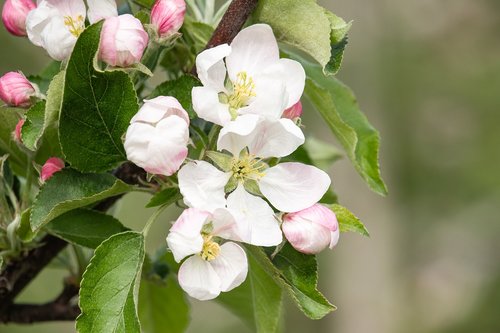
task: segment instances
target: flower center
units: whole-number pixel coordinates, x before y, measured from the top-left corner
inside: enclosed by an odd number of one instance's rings
[[[266,174],[263,172],[267,167],[267,165],[259,159],[255,158],[254,156],[247,153],[245,153],[238,159],[234,157],[231,168],[233,175],[239,182],[243,182],[246,180],[258,180]]]
[[[252,77],[248,75],[245,71],[237,73],[237,78],[234,83],[233,81],[232,94],[228,95],[222,94],[221,99],[222,102],[229,105],[229,110],[233,121],[237,116],[237,110],[248,105],[251,98],[256,96],[255,89],[255,85]]]
[[[78,15],[75,20],[75,18],[68,16],[64,16],[64,24],[67,26],[70,33],[76,37],[80,37],[78,36],[83,32],[85,28],[84,21],[85,21],[82,15]]]
[[[200,253],[201,258],[206,261],[210,261],[215,259],[219,254],[220,252],[220,248],[219,244],[213,241],[212,240],[212,236],[208,235],[204,235],[203,237],[204,241],[203,247],[201,252]]]

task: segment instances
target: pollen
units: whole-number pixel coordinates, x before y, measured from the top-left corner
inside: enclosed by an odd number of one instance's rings
[[[237,80],[233,84],[233,90],[232,94],[227,97],[227,103],[229,106],[231,114],[234,120],[237,115],[236,110],[248,105],[251,98],[256,96],[255,89],[255,85],[252,77],[248,75],[245,71],[237,73]]]
[[[233,159],[231,170],[232,168],[233,175],[239,182],[243,182],[249,179],[254,180],[258,180],[266,174],[263,172],[267,167],[267,165],[259,159],[252,155],[247,153],[243,153],[238,160],[237,158]]]
[[[80,15],[75,18],[69,16],[65,16],[64,19],[64,24],[67,26],[70,33],[76,37],[80,37],[78,36],[84,31],[85,27],[84,20],[85,22],[84,16]]]
[[[219,255],[220,251],[220,245],[212,240],[212,236],[206,235],[204,237],[203,235],[204,241],[204,242],[202,250],[200,253],[201,258],[206,261],[211,261],[213,260]]]

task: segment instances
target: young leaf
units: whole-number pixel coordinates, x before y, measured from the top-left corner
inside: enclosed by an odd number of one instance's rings
[[[347,153],[355,168],[372,190],[382,195],[387,195],[387,189],[380,175],[379,160],[379,133],[369,122],[360,109],[353,92],[346,86],[334,77],[325,77],[319,67],[304,60],[299,57],[293,56],[303,64],[308,77],[306,81],[305,94],[322,116]]]
[[[34,83],[38,85],[38,87],[42,93],[46,93],[53,78],[61,69],[61,62],[55,61],[51,61],[49,65],[42,70],[38,75],[34,75],[28,76],[29,81]]]
[[[66,160],[76,169],[85,172],[97,172],[110,170],[126,159],[122,138],[128,127],[130,120],[139,109],[136,93],[132,82],[127,74],[122,71],[101,72],[94,68],[96,54],[99,44],[102,21],[87,28],[80,36],[75,46],[67,66],[63,99],[59,125],[59,133],[62,150]]]
[[[102,243],[96,250],[85,272],[81,283],[79,303],[82,312],[77,319],[76,328],[79,333],[99,333],[104,332],[127,333],[140,333],[140,326],[137,314],[138,285],[145,254],[144,243],[144,236],[140,233],[129,231],[112,236]]]
[[[10,164],[14,172],[19,175],[25,176],[27,163],[27,159],[24,153],[19,148],[18,144],[15,142],[12,134],[15,129],[15,127],[19,120],[15,109],[2,107],[0,110],[0,155],[8,154]]]
[[[159,192],[154,195],[146,206],[146,208],[158,207],[159,206],[165,205],[169,205],[181,199],[182,199],[182,197],[178,188],[168,188]]]
[[[283,313],[282,294],[281,286],[273,279],[272,265],[263,252],[254,247],[247,247],[249,267],[247,280],[240,286],[233,290],[227,293],[222,293],[216,300],[226,307],[245,322],[253,331],[260,333],[273,333],[279,331],[279,322]]]
[[[191,119],[196,117],[195,113],[192,106],[192,101],[191,92],[193,87],[200,85],[200,82],[194,77],[190,75],[185,75],[175,80],[165,82],[156,87],[150,95],[149,99],[159,96],[172,96],[176,97],[185,110],[187,111]]]
[[[139,316],[143,332],[148,333],[180,333],[185,332],[190,320],[190,309],[184,293],[180,287],[175,276],[170,274],[165,281],[151,281],[146,279],[142,279],[139,293]]]
[[[33,151],[36,151],[38,147],[38,143],[42,135],[43,131],[44,118],[45,112],[46,102],[42,100],[33,105],[26,113],[26,119],[21,131],[21,135],[23,144],[29,149]]]
[[[104,241],[115,234],[123,232],[127,230],[118,220],[111,216],[97,211],[86,209],[77,209],[66,213],[56,218],[47,224],[45,228],[48,232],[71,243],[94,249],[96,248]]]
[[[31,230],[30,221],[31,208],[26,209],[23,213],[22,211],[20,223],[18,228],[16,231],[16,233],[20,239],[24,242],[30,242],[35,238],[36,234]]]
[[[343,232],[356,232],[364,236],[369,237],[369,232],[360,220],[351,212],[346,208],[338,204],[334,204],[329,206],[329,207],[335,214],[339,223],[340,231]]]
[[[308,255],[298,252],[288,243],[276,255],[272,261],[286,284],[291,296],[302,311],[311,319],[320,319],[330,312],[336,309],[317,289],[317,283],[318,277],[316,256],[312,255]]]
[[[54,174],[44,185],[38,194],[32,207],[31,218],[31,227],[33,231],[36,231],[55,218],[71,210],[93,204],[106,198],[125,193],[132,190],[133,188],[110,174],[84,174],[71,169],[65,169]]]
[[[351,25],[327,10],[317,4],[315,0],[260,0],[255,16],[257,21],[269,24],[272,28],[278,40],[295,47],[307,53],[320,64],[325,74],[332,75],[336,73],[340,67],[343,52],[346,42],[346,34]]]

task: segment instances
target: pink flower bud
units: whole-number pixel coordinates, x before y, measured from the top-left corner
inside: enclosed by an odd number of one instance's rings
[[[27,36],[26,29],[26,17],[30,11],[36,8],[36,5],[30,0],[6,0],[2,12],[2,20],[7,30],[12,34],[16,36]]]
[[[30,97],[36,93],[35,89],[32,84],[28,81],[24,75],[18,72],[9,72],[0,78],[0,99],[10,106],[21,107],[29,107],[31,103]]]
[[[40,178],[43,183],[52,177],[54,173],[58,172],[64,168],[65,166],[64,161],[59,158],[53,157],[47,160],[43,166],[41,172]]]
[[[283,118],[287,118],[293,120],[297,118],[301,117],[303,111],[301,101],[300,103],[300,99],[298,102],[289,108],[285,110],[282,116]]]
[[[170,37],[179,30],[183,23],[186,9],[186,5],[184,0],[157,0],[152,9],[151,14],[151,23],[157,31],[159,37],[162,38]]]
[[[22,128],[25,122],[25,119],[23,118],[19,120],[19,121],[16,125],[15,130],[13,134],[14,134],[14,138],[17,142],[22,143],[22,138],[21,134]]]
[[[340,233],[338,222],[335,215],[331,210],[321,204],[316,204],[308,208],[298,212],[286,214],[283,219],[282,229],[286,238],[297,251],[308,254],[316,254],[328,247],[331,249],[337,244]]]
[[[101,33],[100,54],[100,58],[109,65],[117,67],[127,67],[140,62],[144,51],[148,43],[148,35],[144,29],[142,23],[132,15],[128,14],[124,14],[116,17],[110,17],[105,20]]]

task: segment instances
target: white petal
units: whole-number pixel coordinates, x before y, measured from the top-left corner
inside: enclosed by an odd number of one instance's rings
[[[88,13],[88,18],[90,23],[92,24],[99,21],[99,20],[104,19],[110,17],[118,16],[117,6],[115,0],[87,0],[88,8],[89,6]]]
[[[225,208],[225,195],[224,188],[232,174],[222,172],[209,163],[203,161],[189,162],[179,170],[178,177],[180,190],[184,198],[186,205],[211,212],[218,208]]]
[[[186,260],[181,266],[178,273],[178,277],[179,283],[182,289],[187,292],[190,296],[199,300],[208,300],[216,298],[221,293],[221,282],[219,277],[210,263],[204,260],[199,255],[194,255]]]
[[[144,100],[144,104],[136,115],[132,118],[131,123],[134,122],[139,121],[153,124],[158,122],[162,119],[170,115],[176,115],[182,118],[189,124],[189,117],[187,113],[177,99],[173,97],[169,96],[159,96],[150,100]]]
[[[85,21],[86,15],[86,9],[85,4],[83,0],[45,0],[49,5],[57,9],[61,16],[68,16],[72,18],[76,18],[81,15]]]
[[[240,184],[237,189],[228,196],[227,203],[228,210],[232,212],[235,218],[238,232],[238,234],[243,242],[259,246],[274,246],[282,243],[282,233],[279,224],[271,207],[261,198],[250,194]]]
[[[267,119],[263,119],[258,125],[255,131],[253,139],[249,146],[249,151],[250,153],[262,158],[277,157],[283,157],[288,155],[295,151],[298,147],[304,143],[305,139],[301,129],[292,121],[288,119],[271,120]]]
[[[315,167],[299,163],[282,163],[265,171],[265,176],[259,181],[259,187],[261,191],[274,207],[283,212],[295,212],[309,207],[320,200],[329,187],[331,182],[329,176],[321,170]]]
[[[245,251],[238,245],[231,242],[227,242],[221,246],[219,255],[213,260],[209,262],[212,267],[220,278],[220,290],[226,292],[235,288],[245,281],[248,271],[248,264]]]
[[[284,81],[278,77],[274,77],[257,75],[253,77],[255,84],[255,97],[250,101],[249,105],[238,110],[238,114],[258,114],[273,119],[279,119],[285,109],[288,102],[288,95]]]
[[[193,108],[199,117],[210,122],[223,126],[231,120],[231,116],[229,112],[229,108],[227,104],[222,104],[219,100],[219,91],[213,89],[209,87],[194,87],[192,91],[192,96]]]
[[[49,6],[46,1],[41,1],[37,8],[29,12],[26,19],[26,26],[28,37],[32,43],[38,46],[42,47],[43,45],[42,37],[41,36],[43,31],[46,26],[50,22],[52,18],[58,15],[57,10]]]
[[[231,46],[224,44],[204,51],[199,54],[196,59],[196,67],[199,78],[203,85],[214,89],[219,92],[225,91],[224,83],[226,75],[226,68],[223,59],[231,53]]]
[[[45,48],[50,57],[56,60],[61,61],[69,58],[77,39],[74,35],[71,34],[64,23],[64,19],[60,16],[56,16],[47,24],[43,30],[41,35],[43,47]]]
[[[203,247],[203,239],[201,235],[201,231],[204,224],[210,216],[210,213],[191,208],[190,208],[183,211],[183,212],[171,228],[167,238],[167,243],[169,248],[172,252],[176,261],[179,262],[187,256],[201,252]]]
[[[256,82],[260,77],[265,78],[277,78],[281,79],[285,86],[288,97],[285,108],[289,108],[298,102],[303,93],[306,79],[305,71],[300,63],[296,61],[288,59],[280,59],[278,62],[268,67],[256,77]]]
[[[235,217],[228,209],[224,208],[218,208],[213,212],[213,216],[212,223],[214,228],[211,234],[228,240],[241,241],[240,233],[237,228]]]
[[[235,121],[231,121],[224,127],[220,131],[217,144],[217,148],[219,151],[226,150],[234,156],[239,156],[241,150],[250,145],[254,138],[254,134],[261,118],[256,115],[249,115],[251,114],[237,117]]]
[[[251,76],[255,75],[266,67],[271,65],[279,60],[279,51],[277,42],[270,26],[265,24],[255,24],[244,29],[238,33],[231,44],[231,53],[226,58],[226,64],[231,81],[235,82],[238,72],[246,72]]]

